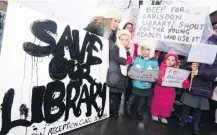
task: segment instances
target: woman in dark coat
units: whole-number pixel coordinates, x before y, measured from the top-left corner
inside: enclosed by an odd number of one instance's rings
[[[118,10],[113,9],[113,10],[108,11],[104,17],[100,16],[94,17],[91,22],[92,23],[89,23],[87,27],[83,29],[85,30],[92,33],[105,38],[109,40],[109,50],[111,50],[113,44],[114,45],[116,41],[116,33],[118,29],[118,26],[121,20],[121,12]]]
[[[212,97],[212,91],[213,87],[212,84],[215,79],[217,76],[217,57],[212,65],[203,64],[199,63],[199,67],[197,64],[193,63],[191,67],[187,66],[186,68],[187,70],[191,70],[193,75],[195,75],[194,80],[193,78],[191,89],[190,88],[189,92],[184,92],[183,96],[182,96],[181,100],[183,104],[181,117],[181,121],[178,126],[181,129],[183,129],[186,122],[186,120],[192,108],[193,110],[193,130],[194,134],[198,135],[200,134],[199,130],[199,126],[201,114],[202,109],[203,110],[209,110],[209,103],[208,99]],[[213,43],[211,42],[216,41],[217,37],[216,37],[213,35],[208,41],[208,43]]]
[[[121,99],[122,93],[124,93],[126,88],[127,88],[128,82],[127,70],[129,65],[132,63],[132,57],[131,57],[129,52],[128,47],[130,40],[130,33],[126,30],[120,30],[117,35],[117,45],[113,45],[112,50],[110,54],[111,59],[110,59],[108,72],[107,75],[107,84],[110,88],[110,115],[111,117],[116,119],[118,116],[119,107]]]

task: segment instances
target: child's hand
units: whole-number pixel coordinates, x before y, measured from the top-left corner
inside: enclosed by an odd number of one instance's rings
[[[214,29],[212,33],[213,35],[217,35],[217,33]]]
[[[159,77],[158,76],[154,76],[154,80],[157,81]]]
[[[128,56],[127,59],[127,65],[130,66],[133,62],[133,58],[130,56]]]
[[[190,84],[189,80],[184,80],[186,81],[183,81],[182,85],[184,89],[189,89],[190,85]]]
[[[130,72],[128,72],[128,76],[131,77],[132,75],[132,73]]]
[[[194,70],[190,73],[193,75],[198,75],[198,70]]]
[[[198,63],[192,63],[192,67],[191,65],[192,71],[198,70],[198,65],[199,67]]]
[[[162,84],[164,80],[164,75],[161,79],[159,76],[158,83],[161,84]]]

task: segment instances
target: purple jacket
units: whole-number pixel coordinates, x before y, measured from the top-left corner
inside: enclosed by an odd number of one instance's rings
[[[190,92],[195,95],[209,97],[207,98],[211,98],[212,94],[212,88],[213,90],[212,84],[215,79],[217,76],[217,59],[216,59],[214,64],[210,66],[211,65],[204,64],[200,64],[199,67],[198,74],[193,80],[191,90]]]
[[[213,82],[217,76],[217,56],[213,64],[212,65],[202,64],[200,62],[199,66],[198,75],[194,77],[192,84],[192,86],[190,92],[191,93],[195,95],[202,96],[206,97],[211,98],[212,94],[212,90],[213,88],[212,86]],[[215,35],[214,38],[216,39],[213,39],[213,35],[208,41],[209,42],[217,41],[217,37]],[[191,70],[190,66],[188,66],[188,70]]]

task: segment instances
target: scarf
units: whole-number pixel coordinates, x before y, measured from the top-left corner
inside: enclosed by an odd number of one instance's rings
[[[126,59],[127,59],[127,53],[125,48],[120,45],[118,45],[119,49],[119,57]],[[128,69],[127,65],[120,65],[121,71],[121,73],[125,76],[127,76],[127,67]]]

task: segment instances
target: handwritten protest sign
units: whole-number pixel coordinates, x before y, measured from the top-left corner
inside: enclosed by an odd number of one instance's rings
[[[173,87],[182,88],[182,85],[183,81],[187,79],[190,73],[190,71],[180,69],[168,67],[166,71],[162,85],[163,86]]]
[[[0,135],[59,135],[72,130],[100,121],[109,117],[109,91],[106,82],[107,74],[107,70],[109,66],[109,49],[108,40],[77,28],[62,20],[58,20],[34,10],[28,8],[11,0],[7,10],[7,15],[6,20],[2,45],[0,73],[1,75],[0,79],[2,83],[0,86],[1,91],[0,98],[1,109],[0,114],[0,126],[1,128]],[[16,65],[16,71],[12,68]],[[15,37],[12,41],[10,37]],[[49,58],[45,56],[51,56]],[[75,62],[75,60],[80,60]]]
[[[193,43],[200,42],[203,32],[205,26],[206,18],[206,17],[208,13],[208,8],[206,7],[186,6],[179,6],[151,5],[145,5],[141,6],[140,11],[137,22],[136,35],[136,40],[152,39],[171,42],[176,43],[189,44]]]
[[[130,78],[131,78],[138,81],[144,81],[151,82],[155,82],[155,79],[153,79],[159,75],[159,71],[157,70],[146,70],[134,67],[133,67],[130,69],[131,73]]]
[[[139,9],[138,8],[134,8],[134,7],[130,9],[129,12],[129,16],[128,21],[134,24],[136,24],[138,15],[139,13]]]
[[[195,62],[207,64],[213,64],[214,61],[216,57],[217,50],[217,46],[213,45],[206,44],[200,43],[195,43],[197,44],[193,44],[190,51],[187,62]]]

